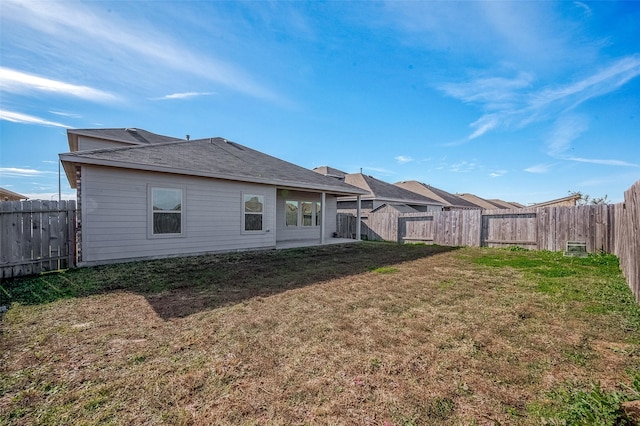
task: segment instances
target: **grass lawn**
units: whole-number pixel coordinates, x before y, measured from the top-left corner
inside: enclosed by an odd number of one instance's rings
[[[183,258],[79,269],[0,283],[0,305],[11,305],[0,321],[0,424],[226,424],[233,425],[308,424],[357,425],[484,424],[625,424],[619,402],[640,398],[640,313],[613,256],[597,255],[582,259],[564,257],[559,253],[376,243]]]

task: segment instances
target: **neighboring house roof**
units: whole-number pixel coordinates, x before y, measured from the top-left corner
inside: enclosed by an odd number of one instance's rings
[[[0,188],[0,201],[15,201],[26,200],[29,198],[21,194],[8,190],[4,188]]]
[[[105,129],[67,129],[67,135],[71,152],[78,151],[78,136],[83,136],[111,141],[126,143],[136,145],[145,145],[169,142],[183,139],[156,134],[143,129],[131,128],[109,128]]]
[[[559,206],[575,206],[580,199],[582,198],[581,195],[574,194],[569,196],[565,197],[544,202],[532,204],[530,207],[546,207],[558,205]]]
[[[313,171],[321,174],[342,180],[344,180],[347,173],[344,172],[340,170],[327,166],[321,166],[313,169]]]
[[[325,191],[340,195],[350,195],[365,194],[365,191],[334,179],[241,145],[221,138],[209,138],[189,141],[181,140],[170,142],[83,151],[60,154],[70,184],[75,187],[75,174],[73,164],[88,164],[196,176],[274,185],[295,189]]]
[[[382,181],[370,176],[359,173],[347,174],[345,177],[345,182],[352,185],[363,189],[369,193],[361,198],[364,200],[369,199],[397,202],[408,204],[425,205],[442,205],[443,203],[416,193]]]
[[[471,209],[478,209],[478,206],[460,197],[435,187],[413,180],[411,181],[404,181],[393,184],[410,191],[430,198],[441,202],[446,206]]]
[[[371,213],[379,212],[385,210],[394,210],[400,213],[417,213],[419,211],[405,204],[401,203],[386,203],[372,210],[371,209]]]
[[[488,200],[484,199],[473,194],[465,193],[463,194],[456,194],[457,196],[462,198],[484,209],[489,210],[502,209],[506,209],[503,206],[493,203]]]
[[[524,206],[518,203],[512,202],[507,202],[503,200],[497,199],[488,199],[488,201],[494,204],[501,206],[504,206],[501,208],[512,209],[516,209],[523,208]]]

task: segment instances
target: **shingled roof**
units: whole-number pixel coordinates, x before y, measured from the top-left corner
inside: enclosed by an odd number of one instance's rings
[[[85,136],[100,139],[125,143],[136,145],[145,145],[169,142],[183,139],[156,134],[143,129],[133,128],[106,128],[104,129],[67,129],[67,135],[71,151],[77,151],[77,140],[78,136]]]
[[[74,164],[89,164],[130,169],[163,172],[184,175],[208,177],[237,181],[268,184],[297,189],[325,191],[340,195],[350,195],[365,194],[363,190],[334,179],[241,145],[221,138],[211,138],[188,141],[184,140],[152,144],[83,151],[60,154],[70,184],[75,188]]]
[[[0,188],[0,201],[13,201],[26,200],[29,198],[28,197],[18,193],[9,190],[4,188]]]
[[[446,206],[468,209],[478,209],[478,206],[462,198],[435,187],[413,180],[411,181],[404,181],[395,183],[394,185],[441,202]]]
[[[345,182],[363,189],[368,192],[368,195],[363,196],[362,199],[371,199],[391,201],[402,202],[402,203],[423,205],[427,204],[440,205],[444,203],[402,188],[377,179],[371,176],[365,175],[361,173],[355,173],[345,175]]]

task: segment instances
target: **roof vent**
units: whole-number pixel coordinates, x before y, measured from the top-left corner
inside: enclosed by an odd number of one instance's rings
[[[188,133],[186,136],[186,140],[189,141],[190,140],[190,136]]]
[[[126,131],[132,133],[137,133],[137,129],[135,128],[127,128]]]

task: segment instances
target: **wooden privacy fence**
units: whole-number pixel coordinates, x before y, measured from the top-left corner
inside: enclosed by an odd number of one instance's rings
[[[59,201],[33,200],[35,201],[14,201],[0,202],[0,278],[7,278],[72,267],[76,266],[76,244],[75,240],[76,220],[76,201]]]
[[[640,303],[640,180],[625,192],[625,202],[616,204],[562,207],[527,208],[514,210],[459,210],[423,213],[370,213],[361,219],[361,234],[363,239],[403,242],[423,242],[449,246],[477,246],[500,247],[516,245],[529,249],[559,251],[565,251],[567,242],[576,241],[586,243],[586,250],[591,253],[602,252],[615,254],[620,260],[620,266],[636,298]],[[337,236],[355,238],[356,220],[352,214],[338,214],[337,225]]]
[[[640,302],[640,180],[625,192],[624,203],[615,204],[615,219],[613,252],[620,260],[620,266],[622,271],[638,302]]]
[[[458,210],[422,213],[372,213],[362,218],[361,231],[364,239],[400,242],[424,242],[450,246],[479,246],[498,247],[517,245],[531,249],[558,251],[565,250],[567,241],[581,241],[586,242],[588,252],[613,252],[614,232],[613,219],[616,205],[588,205],[590,206],[531,208],[512,210]],[[338,235],[345,237],[355,235],[355,218],[351,215],[338,215]]]

